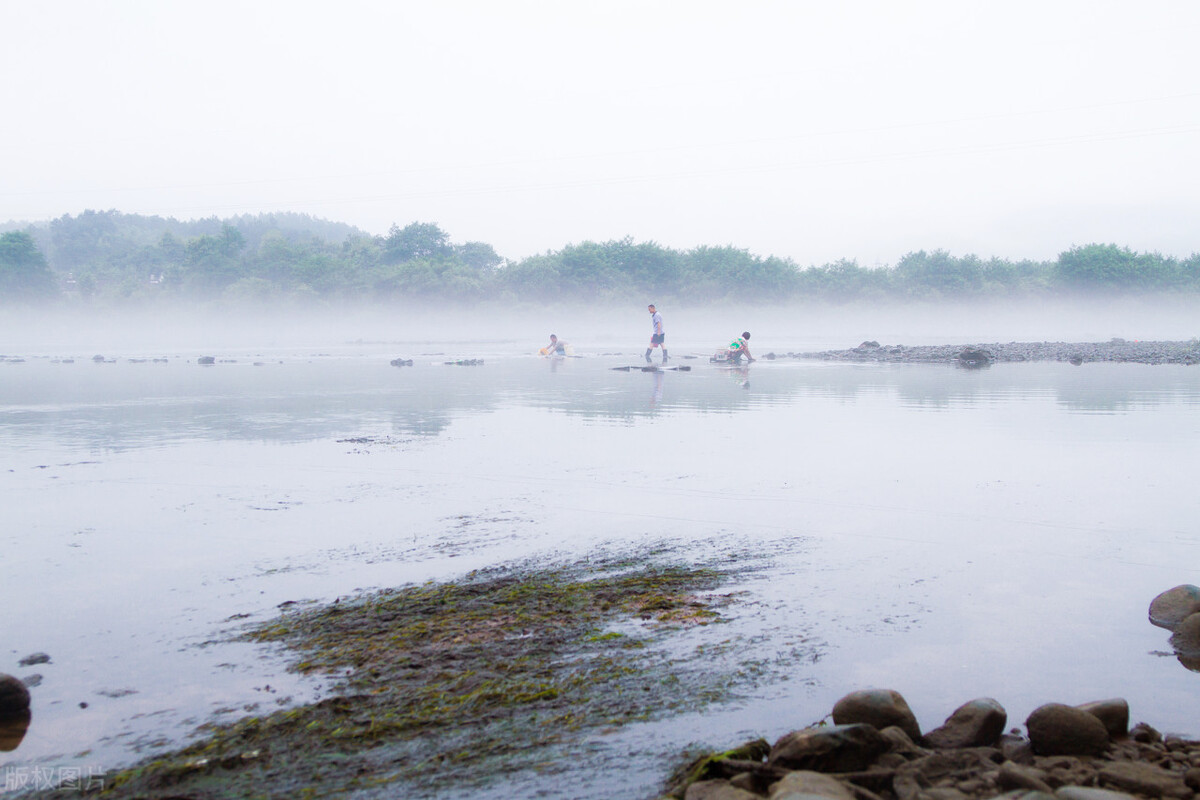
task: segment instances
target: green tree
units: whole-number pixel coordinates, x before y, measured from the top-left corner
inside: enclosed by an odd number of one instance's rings
[[[401,263],[420,258],[430,258],[448,255],[451,251],[448,235],[438,225],[431,223],[418,223],[414,222],[402,229],[393,224],[384,242],[384,259],[386,263]]]
[[[1195,253],[1180,263],[1179,268],[1180,282],[1183,287],[1192,290],[1200,290],[1200,254]]]
[[[42,253],[38,248],[31,235],[23,231],[13,231],[0,235],[0,298],[5,301],[46,299],[59,293],[57,282]]]
[[[489,273],[499,268],[505,261],[496,252],[491,245],[481,242],[470,242],[453,247],[455,256],[470,268],[480,273]]]
[[[896,265],[896,276],[899,284],[906,293],[919,297],[961,296],[978,293],[982,285],[982,267],[979,257],[972,255],[957,259],[944,250],[936,250],[929,254],[922,250],[906,254]]]
[[[1092,244],[1073,248],[1060,254],[1054,268],[1054,276],[1058,282],[1067,287],[1079,289],[1159,289],[1171,287],[1179,282],[1181,267],[1174,259],[1165,258],[1159,254],[1138,254],[1128,248],[1110,244]]]
[[[764,259],[745,250],[728,246],[715,247],[700,246],[682,255],[682,286],[686,288],[685,294],[696,299],[713,299],[725,297],[745,299],[783,299],[795,293],[800,285],[799,273],[792,261],[772,257]]]
[[[238,255],[245,245],[245,240],[242,234],[227,223],[219,235],[203,235],[189,241],[186,246],[185,268],[183,272],[184,283],[190,288],[208,294],[220,291],[240,277]]]
[[[842,301],[884,296],[892,289],[892,271],[882,268],[871,269],[862,267],[855,260],[842,259],[817,267],[810,267],[799,274],[800,293]]]

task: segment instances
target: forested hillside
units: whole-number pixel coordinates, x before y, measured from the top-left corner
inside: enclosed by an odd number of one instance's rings
[[[106,211],[89,211],[43,223],[0,225],[0,298],[5,303],[145,304],[168,300],[215,302],[334,302],[425,298],[458,301],[607,300],[638,294],[664,300],[704,303],[728,299],[781,302],[806,299],[839,302],[879,299],[951,299],[1050,296],[1082,292],[1200,291],[1200,254],[1180,259],[1109,244],[1090,244],[1063,251],[1053,262],[1015,261],[924,250],[907,254],[894,265],[866,268],[851,260],[804,267],[784,258],[757,255],[733,246],[702,246],[683,251],[629,239],[580,243],[510,262],[484,242],[455,243],[436,223],[415,222],[376,237],[351,226],[298,214],[265,214],[187,221]]]

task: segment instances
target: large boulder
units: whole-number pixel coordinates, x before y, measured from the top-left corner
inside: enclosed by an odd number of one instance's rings
[[[818,726],[792,732],[783,736],[774,744],[768,757],[768,765],[794,770],[809,770],[821,772],[850,772],[864,770],[880,755],[888,750],[888,742],[873,725],[865,724],[849,724],[845,725]]]
[[[1189,616],[1200,611],[1200,587],[1189,584],[1184,584],[1165,591],[1154,598],[1149,607],[1149,621],[1157,626],[1173,630]]]
[[[1128,734],[1129,716],[1129,706],[1127,701],[1121,698],[1114,698],[1106,700],[1096,701],[1076,706],[1078,708],[1091,714],[1099,719],[1105,726],[1111,739],[1123,738]]]
[[[24,683],[14,676],[0,673],[0,721],[20,716],[28,712],[30,705],[30,694]]]
[[[1108,730],[1097,717],[1084,710],[1052,702],[1035,709],[1026,721],[1031,746],[1035,754],[1042,756],[1065,755],[1097,756],[1103,753],[1109,742]]]
[[[950,749],[966,747],[994,746],[998,743],[1007,722],[1007,712],[999,702],[991,698],[977,698],[957,708],[942,726],[926,734],[923,742],[925,746],[934,749]]]
[[[870,725],[880,730],[890,726],[900,727],[915,743],[921,740],[921,732],[915,716],[902,696],[894,690],[874,689],[856,691],[846,695],[835,704],[832,713],[833,722],[838,725],[848,725],[862,723]]]

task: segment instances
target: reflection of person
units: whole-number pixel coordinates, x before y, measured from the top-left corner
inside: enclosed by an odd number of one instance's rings
[[[733,363],[740,363],[744,356],[747,364],[755,361],[750,352],[748,345],[748,341],[751,335],[747,330],[739,337],[730,343],[728,350],[729,360]]]
[[[564,341],[560,341],[555,334],[550,334],[550,342],[546,347],[542,348],[542,353],[549,355],[565,355],[568,343]]]
[[[648,309],[651,315],[652,329],[652,335],[650,340],[650,344],[645,353],[645,361],[651,362],[651,353],[654,348],[658,347],[662,347],[662,362],[666,363],[668,359],[668,354],[665,344],[665,335],[663,327],[663,322],[661,314],[656,309],[655,304],[649,304]]]
[[[654,407],[663,400],[664,378],[665,372],[656,370],[654,373],[654,387],[650,403],[651,407]]]

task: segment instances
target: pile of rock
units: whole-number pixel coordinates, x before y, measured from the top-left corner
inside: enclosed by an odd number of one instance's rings
[[[968,367],[981,367],[996,362],[1052,361],[1067,362],[1077,366],[1090,362],[1125,362],[1149,364],[1200,364],[1200,340],[1176,341],[1129,341],[1114,338],[1108,342],[1091,343],[1041,342],[1018,342],[959,345],[907,346],[901,345],[881,345],[876,341],[865,341],[853,349],[786,354],[790,358],[861,362],[918,363],[945,363]]]
[[[1200,743],[1162,735],[1144,723],[1129,729],[1129,709],[1125,700],[1115,699],[1075,706],[1052,703],[1039,707],[1026,720],[1027,736],[1015,731],[1004,733],[1008,712],[993,698],[974,699],[955,710],[941,727],[922,735],[915,717],[900,693],[889,690],[856,691],[839,700],[832,711],[833,726],[823,724],[788,733],[772,745],[760,739],[725,753],[711,755],[695,762],[666,796],[684,800],[969,800],[1002,796],[1024,800],[1131,800],[1133,796],[1192,800],[1200,789]]]

